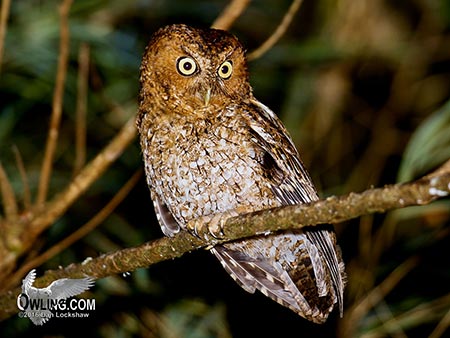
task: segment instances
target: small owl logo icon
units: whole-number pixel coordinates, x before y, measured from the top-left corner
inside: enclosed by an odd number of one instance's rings
[[[27,317],[36,325],[42,325],[54,316],[53,311],[61,308],[62,304],[61,302],[70,297],[75,296],[89,289],[94,284],[94,280],[92,278],[88,277],[80,279],[71,279],[67,278],[59,279],[53,282],[49,286],[42,288],[37,288],[33,286],[36,276],[35,268],[27,274],[22,283],[22,292],[17,299],[17,304],[23,317]]]

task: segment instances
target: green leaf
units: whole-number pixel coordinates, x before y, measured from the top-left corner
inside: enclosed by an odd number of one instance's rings
[[[405,150],[398,175],[398,182],[408,181],[431,170],[441,164],[450,157],[450,99],[446,104],[426,119],[423,122],[413,134]]]

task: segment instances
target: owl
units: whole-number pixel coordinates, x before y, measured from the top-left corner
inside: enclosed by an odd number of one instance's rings
[[[307,203],[319,199],[316,190],[285,127],[273,112],[253,96],[248,73],[244,48],[236,37],[225,31],[214,29],[200,29],[178,24],[164,27],[153,35],[144,53],[140,70],[140,98],[137,122],[147,180],[157,217],[163,233],[169,237],[181,231],[190,231],[187,225],[188,221],[219,214],[239,214],[286,205]],[[342,316],[345,279],[344,265],[332,226],[324,225],[249,238],[215,246],[210,250],[219,260],[227,272],[244,290],[253,293],[257,290],[303,317],[317,323],[323,323],[336,304]]]

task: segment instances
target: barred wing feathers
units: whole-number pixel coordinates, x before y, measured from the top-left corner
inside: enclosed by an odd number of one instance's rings
[[[332,226],[324,225],[288,233],[278,234],[216,246],[212,251],[221,262],[224,267],[240,286],[252,293],[257,289],[280,304],[288,307],[307,319],[317,323],[324,322],[337,302],[341,316],[343,311],[343,291],[345,284],[344,266]],[[293,143],[286,129],[271,110],[254,99],[248,110],[242,115],[247,116],[255,145],[263,151],[262,163],[272,190],[280,205],[287,205],[307,203],[318,199],[318,195]]]

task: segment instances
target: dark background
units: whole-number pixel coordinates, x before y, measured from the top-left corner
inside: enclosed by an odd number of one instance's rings
[[[450,1],[371,0],[357,1],[305,0],[286,33],[268,53],[250,63],[251,82],[256,97],[275,111],[287,125],[322,197],[416,179],[450,158]],[[97,307],[89,319],[54,319],[40,328],[16,316],[0,324],[1,336],[76,336],[85,335],[103,337],[246,337],[265,336],[288,337],[428,337],[434,330],[434,338],[440,337],[438,325],[449,326],[443,319],[450,309],[449,226],[449,199],[444,199],[429,205],[363,217],[336,226],[349,277],[343,319],[334,312],[325,325],[312,324],[259,294],[251,295],[242,290],[226,273],[210,253],[199,251],[123,276],[115,276],[98,281],[90,296],[95,298]],[[70,60],[65,91],[61,130],[50,188],[50,197],[64,188],[73,177],[75,120],[79,48],[85,42],[90,49],[87,131],[87,159],[92,159],[136,112],[140,58],[151,34],[161,26],[172,23],[184,23],[208,27],[227,5],[228,1],[97,1],[78,0],[73,3],[70,13]],[[18,148],[24,160],[32,193],[36,193],[50,116],[58,55],[59,33],[58,1],[20,0],[12,3],[0,76],[0,160],[20,197],[22,186],[12,147]],[[143,177],[128,196],[105,222],[83,239],[37,268],[38,274],[108,252],[135,245],[163,236],[154,216],[146,184]],[[94,185],[47,231],[34,249],[41,252],[63,239],[95,215],[142,164],[137,139]],[[251,52],[275,31],[291,1],[254,1],[230,29]],[[360,305],[378,294],[380,284],[393,288],[371,307],[364,309]],[[388,278],[393,271],[405,271],[404,262],[413,262],[413,268],[396,282]]]

